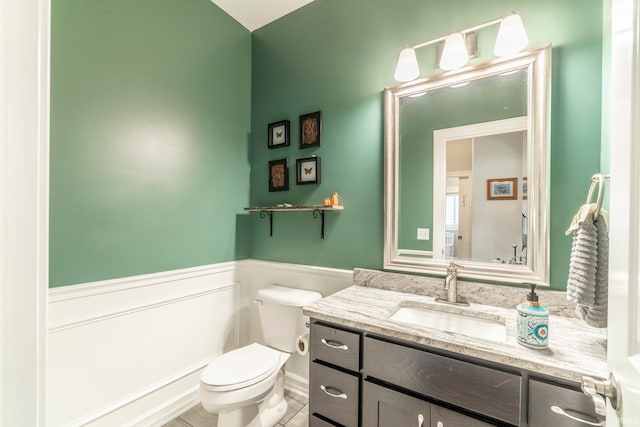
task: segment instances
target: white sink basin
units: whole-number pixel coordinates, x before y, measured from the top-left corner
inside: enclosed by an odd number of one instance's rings
[[[394,311],[389,319],[397,322],[414,325],[456,333],[487,340],[494,341],[502,341],[506,340],[506,328],[503,319],[487,319],[464,314],[455,313],[422,307],[407,307],[401,306]]]

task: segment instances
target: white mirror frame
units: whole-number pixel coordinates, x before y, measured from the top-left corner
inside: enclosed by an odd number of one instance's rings
[[[549,234],[548,217],[550,170],[549,149],[551,46],[547,46],[522,52],[511,58],[498,58],[461,69],[419,79],[393,87],[385,89],[385,223],[383,268],[388,270],[437,275],[445,275],[450,261],[445,259],[431,259],[411,256],[409,252],[400,250],[398,246],[399,191],[399,124],[400,98],[407,96],[520,69],[528,69],[527,121],[528,135],[528,156],[527,165],[529,210],[528,215],[528,240],[533,250],[528,250],[527,266],[474,261],[456,260],[463,268],[458,271],[458,276],[463,278],[512,283],[534,283],[544,286],[549,286]],[[434,185],[440,180],[434,175]],[[434,197],[438,193],[434,187]],[[434,229],[434,238],[438,234]]]

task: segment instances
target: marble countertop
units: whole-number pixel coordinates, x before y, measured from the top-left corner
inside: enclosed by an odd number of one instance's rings
[[[605,330],[596,329],[588,326],[578,319],[551,314],[549,322],[549,349],[539,350],[528,348],[516,343],[516,309],[471,302],[469,307],[451,306],[435,302],[434,297],[357,285],[353,285],[304,308],[304,314],[317,319],[428,346],[525,370],[577,382],[585,375],[601,378],[607,378],[606,345]],[[471,314],[481,317],[493,318],[497,316],[504,319],[508,338],[503,342],[488,341],[456,333],[393,321],[389,318],[398,306],[427,306],[436,304],[444,310]]]

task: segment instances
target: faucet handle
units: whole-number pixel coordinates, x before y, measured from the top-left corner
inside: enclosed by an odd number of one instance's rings
[[[454,270],[459,269],[464,269],[464,266],[458,264],[451,261],[449,265],[448,269]]]

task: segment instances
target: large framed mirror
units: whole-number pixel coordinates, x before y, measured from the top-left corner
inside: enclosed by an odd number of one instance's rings
[[[549,242],[548,219],[549,191],[549,118],[551,46],[528,50],[508,59],[500,58],[385,89],[385,232],[384,269],[429,274],[446,274],[446,268],[452,261],[462,267],[458,271],[459,277],[509,283],[535,282],[540,285],[549,285]]]

